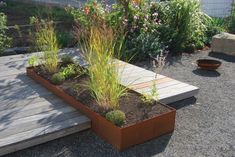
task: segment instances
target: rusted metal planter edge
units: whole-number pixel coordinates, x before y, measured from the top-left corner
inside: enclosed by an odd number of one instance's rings
[[[126,127],[121,128],[116,126],[110,122],[105,119],[104,117],[93,111],[85,105],[84,105],[71,96],[66,93],[60,88],[54,85],[44,78],[39,75],[30,67],[26,69],[28,76],[49,90],[53,93],[58,96],[64,101],[73,107],[77,109],[83,113],[91,119],[91,129],[99,136],[119,150],[123,150],[137,144],[143,143],[147,141],[160,136],[166,134],[170,133],[174,131],[175,123],[176,110],[175,109],[163,104],[162,105],[170,109],[170,111],[157,116],[137,123]]]

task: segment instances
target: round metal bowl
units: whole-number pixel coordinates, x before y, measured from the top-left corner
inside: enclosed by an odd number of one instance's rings
[[[197,62],[198,67],[202,68],[200,69],[210,70],[214,70],[218,68],[222,63],[221,62],[217,60],[205,59],[201,59],[197,60]]]

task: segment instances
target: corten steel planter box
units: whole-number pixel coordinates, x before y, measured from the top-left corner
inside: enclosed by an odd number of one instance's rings
[[[90,118],[92,122],[91,129],[97,134],[109,143],[110,143],[119,150],[123,150],[134,145],[139,144],[159,136],[173,132],[175,124],[175,120],[176,110],[166,105],[162,104],[164,106],[170,109],[170,111],[149,119],[143,121],[130,126],[121,128],[116,126],[97,113],[93,111],[85,105],[84,105],[58,87],[54,85],[47,80],[40,76],[31,68],[27,68],[27,75],[37,82],[39,83],[69,104],[82,112],[88,117]]]

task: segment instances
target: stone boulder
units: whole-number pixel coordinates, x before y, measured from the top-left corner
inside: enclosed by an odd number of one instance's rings
[[[224,33],[220,33],[222,34],[218,34],[214,36],[213,35],[211,47],[213,52],[219,52],[224,53],[230,55],[235,55],[235,36],[234,34]]]

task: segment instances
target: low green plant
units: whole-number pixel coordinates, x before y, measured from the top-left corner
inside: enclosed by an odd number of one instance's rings
[[[68,64],[67,66],[61,69],[61,73],[63,74],[66,79],[72,78],[78,75],[80,72],[79,68],[75,66],[77,65],[74,64]]]
[[[126,88],[125,88],[119,84],[118,75],[118,71],[113,59],[114,55],[115,39],[115,35],[113,31],[110,27],[104,26],[102,27],[91,27],[90,32],[90,36],[88,41],[82,47],[86,60],[89,65],[88,70],[89,80],[87,84],[93,96],[96,100],[101,108],[105,110],[114,109],[119,109],[119,98],[126,93]]]
[[[146,104],[151,104],[158,98],[158,94],[156,84],[154,80],[153,83],[153,84],[149,94],[143,93],[141,97],[141,100]]]
[[[125,53],[123,53],[123,58],[131,58],[132,61],[143,60],[149,57],[150,56],[154,56],[158,54],[164,49],[164,45],[160,42],[160,40],[158,36],[149,32],[143,32],[138,35],[139,36],[134,37],[129,35],[126,39],[125,46]]]
[[[11,45],[11,38],[6,35],[7,25],[6,27],[7,20],[7,16],[3,13],[0,12],[0,55],[2,54],[5,49],[10,47]]]
[[[57,71],[58,67],[58,43],[56,33],[54,28],[53,21],[40,19],[36,17],[31,17],[30,21],[32,22],[30,23],[35,25],[35,30],[36,30],[34,38],[35,42],[36,49],[43,52],[42,55],[42,62],[43,66],[47,72],[51,73],[55,73]]]
[[[213,36],[222,32],[226,32],[228,28],[227,27],[227,20],[223,18],[217,18],[213,17],[213,18],[210,19],[212,20],[208,20],[207,27],[206,35],[205,36],[204,41],[206,45],[210,45],[212,40],[212,38]]]
[[[58,85],[62,84],[65,80],[65,75],[64,77],[63,73],[59,73],[61,72],[57,73],[56,73],[52,75],[51,80],[52,83]]]
[[[120,110],[115,110],[111,111],[105,114],[107,115],[105,116],[107,120],[118,126],[122,126],[125,122],[126,117],[124,112]]]
[[[33,67],[36,67],[34,66],[38,65],[39,60],[37,56],[34,55],[28,59],[28,64]]]

